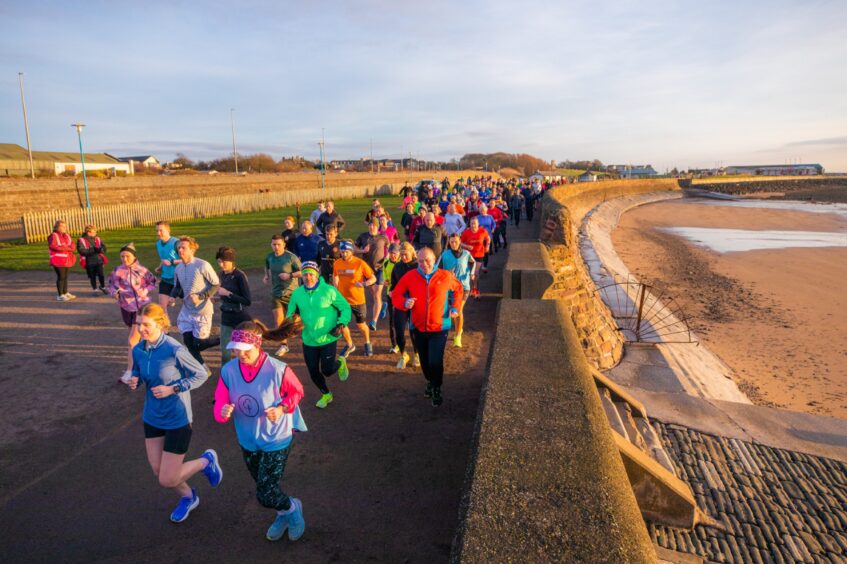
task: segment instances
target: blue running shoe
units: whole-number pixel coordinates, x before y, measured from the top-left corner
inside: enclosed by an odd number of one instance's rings
[[[371,331],[376,331],[377,329],[377,322],[375,321],[373,321],[369,323],[368,326]]]
[[[223,472],[219,462],[218,456],[215,450],[211,449],[207,449],[201,456],[209,461],[209,464],[203,469],[203,473],[207,478],[211,487],[216,488],[220,483],[223,476]]]
[[[383,302],[380,313],[380,319],[385,319],[387,315],[388,308],[388,304],[387,302]]]
[[[170,516],[170,520],[175,523],[180,523],[186,520],[190,512],[199,505],[199,497],[196,492],[196,490],[192,488],[192,497],[182,497],[177,506],[171,514]]]
[[[277,541],[282,537],[289,526],[289,517],[290,513],[278,513],[276,518],[267,531],[266,535],[266,539],[270,541]]]
[[[305,522],[303,512],[302,504],[300,500],[292,497],[291,502],[295,510],[288,514],[288,536],[291,541],[295,541],[302,537],[305,531]]]
[[[352,353],[356,350],[356,346],[354,345],[345,345],[341,350],[339,354],[339,356],[340,356],[346,359]]]

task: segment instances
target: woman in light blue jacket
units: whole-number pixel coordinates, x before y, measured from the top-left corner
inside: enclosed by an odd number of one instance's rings
[[[462,285],[464,290],[463,300],[459,308],[459,315],[455,321],[456,332],[453,341],[455,347],[462,348],[463,319],[463,312],[464,306],[470,294],[471,281],[473,280],[475,260],[467,250],[462,247],[460,233],[452,233],[448,239],[448,248],[440,257],[440,267],[453,273]]]

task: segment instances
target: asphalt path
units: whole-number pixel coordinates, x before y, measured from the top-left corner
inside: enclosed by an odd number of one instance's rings
[[[196,420],[188,459],[215,447],[225,472],[221,486],[212,490],[201,474],[190,480],[202,502],[182,525],[167,520],[179,497],[158,485],[146,460],[140,415],[144,396],[114,382],[123,370],[125,333],[114,301],[89,296],[82,275],[72,276],[71,291],[81,297],[63,305],[52,300],[53,273],[0,273],[4,296],[0,304],[0,394],[9,403],[0,413],[0,552],[3,562],[92,561],[144,562],[290,558],[300,562],[363,561],[420,562],[445,561],[449,556],[493,332],[505,251],[491,258],[491,272],[482,279],[483,298],[469,301],[463,349],[448,348],[443,405],[436,409],[423,397],[424,379],[419,369],[396,370],[396,355],[389,354],[387,324],[381,320],[374,340],[376,356],[363,358],[361,337],[353,330],[359,350],[351,356],[349,381],[329,383],[336,400],[324,411],[313,407],[319,395],[307,376],[297,338],[286,358],[303,383],[307,395],[301,405],[309,431],[297,435],[283,480],[283,490],[303,500],[307,533],[298,541],[267,542],[263,536],[275,514],[255,501],[255,485],[246,471],[232,426],[218,424],[212,418],[211,403],[220,363],[217,349],[203,353],[215,374],[191,396]],[[258,318],[270,321],[267,293],[256,272],[249,275],[257,303],[251,310]],[[530,231],[525,222],[521,235]]]

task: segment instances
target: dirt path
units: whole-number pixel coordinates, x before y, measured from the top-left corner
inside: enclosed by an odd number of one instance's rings
[[[349,561],[446,561],[457,521],[460,496],[490,347],[505,254],[493,256],[491,273],[482,280],[483,300],[468,303],[463,350],[447,346],[444,405],[436,409],[423,396],[424,380],[418,369],[395,370],[396,356],[388,353],[387,325],[382,320],[374,340],[376,356],[366,360],[358,350],[351,358],[351,377],[346,383],[330,382],[336,400],[323,412],[314,407],[318,394],[308,377],[297,340],[285,360],[291,363],[307,390],[302,409],[310,431],[297,436],[282,486],[303,500],[308,531],[302,541],[269,543],[263,537],[273,515],[254,501],[254,486],[243,465],[233,429],[213,422],[210,410],[215,378],[192,394],[195,420],[190,456],[212,446],[219,452],[226,475],[220,489],[212,491],[201,477],[193,480],[203,501],[185,524],[173,525],[167,519],[176,499],[157,485],[146,463],[140,417],[143,397],[114,382],[123,370],[125,332],[113,300],[89,297],[81,276],[73,276],[70,289],[80,298],[67,304],[52,300],[52,276],[45,273],[0,273],[4,296],[0,305],[0,393],[6,406],[0,412],[0,549],[12,561],[58,560],[161,561],[237,558],[286,558],[302,562]],[[268,300],[257,273],[250,273],[251,286],[258,298],[252,312],[268,322]],[[217,375],[219,353],[215,348],[204,355]]]

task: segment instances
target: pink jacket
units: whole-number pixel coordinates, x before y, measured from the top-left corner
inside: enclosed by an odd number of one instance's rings
[[[118,265],[108,278],[108,287],[110,295],[119,297],[118,303],[122,309],[129,312],[137,312],[153,300],[150,295],[156,286],[156,277],[136,260],[131,266]]]

